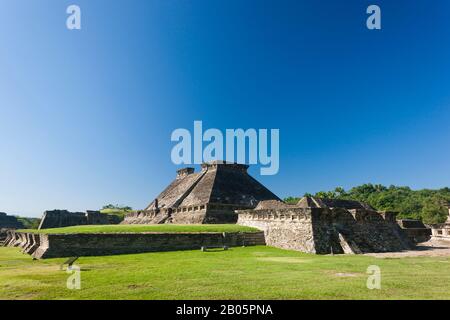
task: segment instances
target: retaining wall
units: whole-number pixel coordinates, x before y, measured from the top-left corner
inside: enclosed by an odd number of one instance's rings
[[[23,252],[31,254],[33,258],[39,259],[63,257],[86,256],[96,256],[150,252],[165,251],[188,250],[199,249],[204,246],[238,246],[265,245],[264,232],[248,233],[135,233],[67,234],[47,234],[25,233],[10,231],[5,242],[6,246],[14,246],[22,248]]]
[[[358,253],[400,251],[410,249],[412,244],[396,222],[394,213],[386,212],[377,212],[370,210],[355,209],[349,210],[344,209],[310,208],[288,207],[290,208],[244,210],[238,211],[239,215],[238,224],[258,228],[264,231],[267,245],[287,249],[297,250],[308,253],[324,254],[335,253]]]

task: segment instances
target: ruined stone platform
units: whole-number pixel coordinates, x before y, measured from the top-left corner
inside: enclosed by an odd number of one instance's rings
[[[19,229],[24,227],[22,223],[16,218],[18,217],[7,215],[6,213],[2,212],[0,212],[0,229]]]
[[[261,202],[255,209],[237,211],[239,215],[238,224],[257,228],[264,231],[267,245],[285,249],[295,250],[307,253],[324,254],[357,254],[373,252],[396,252],[411,249],[414,245],[396,222],[396,212],[377,212],[368,205],[354,201],[321,199],[309,197],[305,197],[295,205],[291,205],[281,202]]]
[[[191,250],[200,249],[203,247],[214,247],[225,246],[229,247],[242,246],[265,245],[264,232],[239,232],[227,233],[215,232],[189,233],[185,232],[181,233],[107,233],[63,234],[52,234],[17,232],[10,230],[4,244],[6,246],[22,248],[22,252],[29,254],[36,259],[89,256],[98,256],[166,251]]]

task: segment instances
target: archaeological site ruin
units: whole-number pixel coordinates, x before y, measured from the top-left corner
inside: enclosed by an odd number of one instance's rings
[[[438,224],[432,225],[432,235],[433,239],[440,240],[445,240],[450,241],[450,203],[446,203],[446,206],[448,210],[448,217],[446,222],[442,224]]]
[[[102,213],[99,211],[87,210],[85,213],[81,212],[70,212],[66,210],[57,210],[53,210],[45,211],[41,219],[38,229],[44,229],[64,227],[80,225],[96,225],[117,224],[121,221],[116,215]]]
[[[292,205],[277,201],[263,201],[253,210],[239,210],[239,224],[258,228],[264,231],[267,244],[276,247],[296,250],[309,253],[324,254],[341,254],[345,253],[354,254],[374,252],[401,251],[411,249],[412,243],[396,222],[396,212],[378,212],[366,204],[355,201],[322,199],[310,197],[304,197],[297,204]]]
[[[2,212],[0,212],[0,229],[16,229],[23,228],[23,224],[14,216],[7,215],[6,213]]]
[[[253,232],[219,233],[122,233],[67,234],[10,231],[4,234],[5,245],[21,247],[24,252],[36,258],[66,257],[89,255],[103,255],[159,251],[197,249],[208,245],[217,246],[266,245],[316,254],[354,254],[403,251],[413,248],[415,243],[429,240],[431,236],[442,239],[450,237],[450,219],[444,224],[427,227],[420,221],[408,219],[396,220],[396,212],[385,212],[377,211],[369,205],[358,201],[304,197],[295,204],[288,204],[282,201],[273,193],[248,174],[248,165],[216,162],[202,164],[200,172],[195,172],[194,168],[184,168],[177,171],[176,178],[143,210],[128,213],[121,224],[238,224],[255,228]],[[117,217],[90,210],[85,213],[69,212],[65,210],[45,211],[39,229],[47,229],[77,225],[118,224]],[[0,215],[0,222],[6,218]]]
[[[236,223],[238,217],[235,210],[255,208],[261,200],[280,200],[277,196],[248,174],[248,165],[220,162],[216,161],[203,164],[200,172],[195,172],[193,168],[178,169],[176,178],[157,198],[148,205],[146,209],[128,214],[123,223],[134,224],[173,223],[181,224],[200,223]]]

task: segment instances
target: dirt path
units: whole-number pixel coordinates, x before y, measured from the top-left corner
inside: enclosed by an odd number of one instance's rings
[[[413,257],[418,257],[422,256],[431,257],[450,257],[450,241],[442,241],[430,240],[430,241],[418,244],[415,250],[406,251],[400,252],[378,253],[369,253],[364,255],[380,258],[390,258]]]

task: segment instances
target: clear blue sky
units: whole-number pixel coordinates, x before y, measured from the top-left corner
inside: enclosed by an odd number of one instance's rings
[[[259,169],[249,171],[280,197],[331,189],[337,186],[350,187],[367,182],[410,186],[414,188],[438,188],[450,185],[450,5],[449,1],[342,1],[158,0],[111,1],[101,0],[49,0],[33,1],[3,0],[0,14],[0,211],[27,216],[40,216],[44,210],[57,208],[73,210],[96,209],[107,203],[119,203],[142,209],[174,178],[176,168],[170,160],[170,133],[177,128],[192,128],[194,120],[202,120],[206,128],[280,128],[280,172],[274,176],[259,176]],[[382,31],[370,31],[365,27],[366,9],[369,4],[378,4],[382,11]],[[66,7],[77,3],[82,9],[82,31],[66,30]]]

